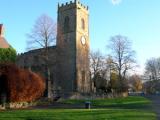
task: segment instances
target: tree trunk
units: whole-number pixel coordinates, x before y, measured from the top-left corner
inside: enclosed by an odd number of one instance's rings
[[[50,70],[48,66],[47,69],[47,98],[50,99],[52,98],[52,90],[51,83],[50,74]]]
[[[52,98],[52,91],[51,78],[50,74],[49,61],[49,56],[48,47],[46,47],[45,50],[45,54],[46,58],[45,63],[46,61],[46,78],[47,82],[46,80],[46,86],[47,98],[50,99]]]

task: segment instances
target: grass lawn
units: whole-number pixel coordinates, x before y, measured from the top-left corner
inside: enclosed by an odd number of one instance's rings
[[[104,99],[88,100],[63,100],[62,103],[71,104],[80,104],[84,105],[85,101],[90,101],[92,106],[93,106],[97,108],[119,108],[123,109],[121,108],[126,109],[148,109],[146,108],[150,107],[151,103],[151,101],[143,97],[135,96],[129,96],[131,97],[121,98],[108,99]]]
[[[150,101],[142,97],[130,97],[126,98],[113,99],[97,100],[91,100],[93,106],[97,107],[89,110],[85,109],[55,109],[27,110],[14,110],[4,111],[0,112],[0,120],[156,120],[156,115],[150,108],[149,110],[150,105]],[[66,100],[61,102],[64,102],[62,103],[77,104],[84,104],[84,100]]]

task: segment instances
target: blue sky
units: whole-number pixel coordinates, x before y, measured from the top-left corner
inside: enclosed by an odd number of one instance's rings
[[[160,9],[160,0],[81,0],[82,3],[89,6],[90,16],[90,33],[91,49],[94,50],[100,49],[103,53],[107,54],[108,52],[106,46],[110,37],[119,34],[126,36],[132,41],[133,45],[133,49],[136,51],[137,55],[136,54],[137,61],[140,66],[140,72],[143,69],[146,59],[149,59],[151,57],[160,57]],[[53,18],[56,22],[57,16],[57,6],[58,2],[63,3],[70,0],[0,0],[0,23],[3,23],[5,26],[6,32],[5,36],[8,41],[18,52],[18,53],[26,51],[26,41],[27,39],[26,34],[30,32],[37,18],[43,14],[47,14]]]

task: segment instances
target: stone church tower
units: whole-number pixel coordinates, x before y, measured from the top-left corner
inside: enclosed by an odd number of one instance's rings
[[[58,56],[58,67],[59,73],[63,73],[61,74],[57,74],[57,78],[59,81],[60,86],[66,91],[63,92],[72,92],[70,91],[86,93],[90,91],[90,87],[89,66],[89,16],[88,7],[84,6],[80,2],[75,0],[73,4],[71,0],[71,2],[64,5],[63,3],[60,7],[58,4],[58,27],[57,46],[59,55]]]
[[[83,5],[77,0],[73,1],[75,2],[66,3],[61,5],[58,5],[57,30],[58,31],[57,35],[56,46],[51,46],[49,49],[49,63],[51,78],[51,84],[52,88],[48,87],[49,86],[47,82],[46,83],[46,87],[47,85],[46,91],[50,89],[52,89],[53,93],[57,94],[59,92],[65,95],[71,94],[76,92],[83,93],[89,93],[90,91],[90,86],[89,61],[89,14],[88,7],[87,7]],[[45,64],[41,56],[44,50],[43,48],[39,48],[41,49],[32,50],[18,56],[17,63],[20,67],[29,69],[40,74],[44,77],[45,77],[45,73],[46,73],[44,65]]]

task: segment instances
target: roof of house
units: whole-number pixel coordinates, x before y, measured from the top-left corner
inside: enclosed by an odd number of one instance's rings
[[[6,40],[5,38],[0,36],[0,48],[9,48],[10,46]]]
[[[4,29],[3,24],[0,24],[0,48],[9,48],[10,46],[4,37]]]

